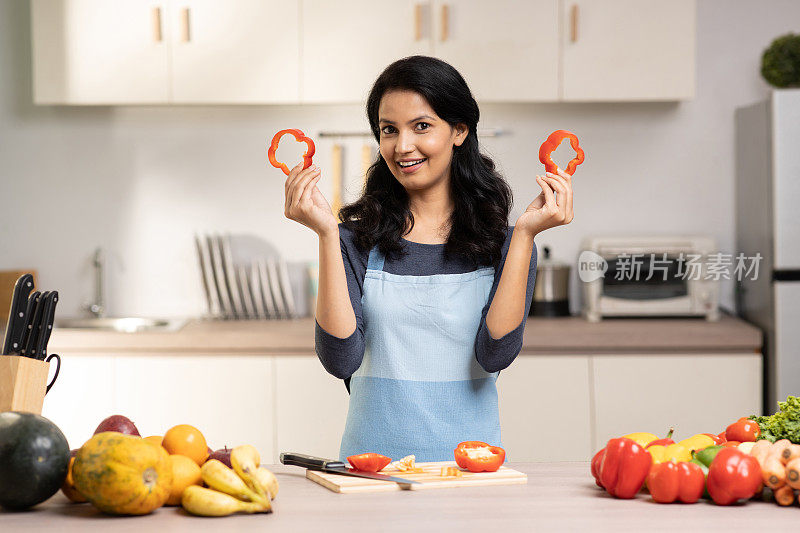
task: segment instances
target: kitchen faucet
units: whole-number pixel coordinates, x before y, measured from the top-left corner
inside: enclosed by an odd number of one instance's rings
[[[95,251],[93,257],[92,264],[94,268],[95,280],[95,288],[94,301],[84,307],[96,318],[102,318],[105,314],[104,288],[105,260],[105,251],[102,247],[98,247]]]

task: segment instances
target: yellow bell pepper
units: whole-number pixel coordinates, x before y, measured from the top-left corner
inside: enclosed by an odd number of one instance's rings
[[[646,449],[651,454],[652,460],[652,464],[657,464],[670,461],[677,462],[682,462],[691,461],[691,450],[679,442],[674,444],[665,445],[654,445]]]
[[[715,444],[714,439],[707,435],[701,434],[697,434],[681,441],[678,443],[684,446],[690,450],[694,450],[695,451],[704,449]]]
[[[623,437],[633,440],[638,444],[643,447],[645,447],[651,442],[658,439],[658,437],[651,433],[641,432],[624,435]]]

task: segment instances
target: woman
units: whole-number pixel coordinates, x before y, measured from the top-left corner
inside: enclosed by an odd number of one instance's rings
[[[480,153],[476,132],[480,111],[465,81],[452,66],[434,57],[412,56],[389,65],[376,81],[367,100],[367,116],[381,153],[369,169],[362,197],[340,210],[341,225],[316,186],[321,176],[319,167],[294,167],[286,181],[285,216],[312,229],[319,235],[319,283],[316,316],[316,351],[325,369],[345,381],[351,397],[339,458],[374,451],[397,459],[413,453],[420,462],[452,460],[454,447],[463,440],[478,440],[501,446],[496,383],[498,372],[511,364],[521,348],[523,328],[532,297],[536,262],[535,235],[548,228],[568,223],[573,219],[571,177],[564,173],[535,177],[542,191],[511,228],[507,226],[511,202],[511,189],[495,170],[493,161]]]

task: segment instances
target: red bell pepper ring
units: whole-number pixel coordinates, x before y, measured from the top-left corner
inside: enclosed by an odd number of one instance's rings
[[[505,460],[505,453],[504,449],[496,446],[492,446],[484,442],[478,441],[466,441],[458,444],[454,452],[455,460],[459,467],[463,468],[475,473],[484,472],[493,472],[498,470]]]
[[[654,501],[658,503],[671,503],[678,501],[685,503],[694,503],[698,501],[703,492],[705,485],[705,476],[700,466],[690,462],[677,462],[669,461],[652,465],[647,478],[647,486]]]
[[[622,437],[612,439],[608,441],[600,467],[600,482],[609,494],[617,498],[626,499],[633,498],[641,488],[650,469],[652,458],[648,451],[631,439]]]
[[[286,134],[292,134],[298,142],[305,142],[308,148],[303,156],[303,160],[304,164],[303,169],[308,168],[312,163],[312,159],[315,152],[315,146],[312,140],[306,136],[300,129],[285,129],[276,133],[271,142],[268,152],[268,158],[271,165],[282,170],[288,176],[290,171],[286,164],[281,162],[277,161],[275,156],[281,137]]]
[[[707,478],[707,487],[709,495],[717,505],[729,505],[741,499],[748,499],[755,495],[761,486],[762,479],[760,466],[756,458],[734,448],[723,448],[716,455],[710,466]]]
[[[357,470],[369,472],[377,472],[381,470],[391,463],[392,459],[383,455],[376,453],[364,453],[364,454],[349,456],[347,458],[348,462]]]
[[[577,136],[573,133],[565,130],[557,130],[550,134],[546,141],[540,146],[539,153],[539,161],[545,165],[546,171],[557,175],[558,166],[551,160],[551,154],[565,138],[569,138],[571,147],[576,151],[576,157],[569,162],[565,171],[568,175],[573,175],[577,166],[583,162],[585,154],[579,143]]]

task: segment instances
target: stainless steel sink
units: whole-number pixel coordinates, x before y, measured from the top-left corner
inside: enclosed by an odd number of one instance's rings
[[[187,321],[186,319],[159,319],[136,317],[119,317],[117,318],[70,318],[57,320],[55,326],[59,328],[79,329],[102,330],[133,333],[143,331],[176,331],[183,327]]]

